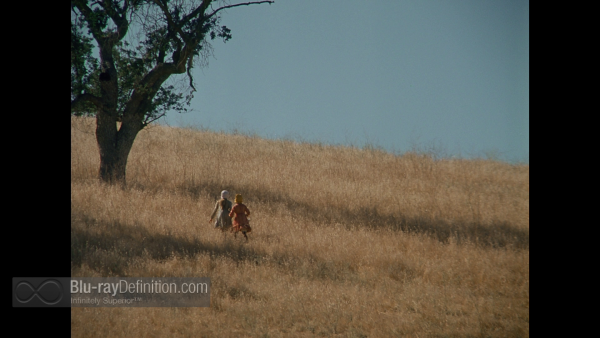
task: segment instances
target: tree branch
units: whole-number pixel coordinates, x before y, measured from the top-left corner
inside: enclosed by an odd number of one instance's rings
[[[182,25],[186,24],[188,22],[193,18],[201,14],[203,15],[207,8],[210,4],[212,0],[204,0],[202,4],[197,8],[189,14],[183,17],[181,21]]]
[[[129,6],[129,1],[127,0],[125,0],[123,7],[120,11],[123,16],[125,17],[127,10]]]
[[[72,2],[78,10],[82,13],[95,40],[101,45],[104,39],[103,36],[102,31],[98,29],[94,25],[90,24],[93,22],[92,16],[93,11],[89,8],[86,2],[79,0],[77,0]]]
[[[168,7],[164,4],[163,4],[161,0],[154,0],[154,1],[161,9],[165,15],[167,19],[169,25],[173,27],[173,28],[181,37],[186,44],[187,42],[187,35],[181,30],[181,26],[176,24],[173,19],[169,11],[168,12]]]
[[[164,112],[151,119],[148,119],[148,116],[146,116],[143,122],[143,125],[144,127],[157,120],[165,116],[166,114],[166,112]]]
[[[187,74],[189,78],[189,83],[190,87],[194,90],[191,92],[193,92],[197,91],[193,84],[193,78],[191,74],[191,70],[193,65],[193,58],[189,58],[188,61],[187,70]]]
[[[102,6],[113,21],[117,27],[117,36],[116,34],[117,41],[121,40],[126,34],[128,29],[128,22],[125,13],[119,14],[122,9],[112,7],[114,6],[111,0],[104,0]],[[124,6],[125,11],[127,7],[127,2]]]
[[[103,107],[103,105],[102,100],[98,97],[92,94],[88,93],[78,95],[72,102],[71,100],[71,109],[77,109],[78,106],[86,102],[89,102],[94,104],[99,109]]]
[[[117,32],[107,34],[94,25],[94,11],[88,6],[87,1],[77,0],[73,0],[72,3],[84,16],[90,30],[95,40],[98,42],[99,46],[103,46],[107,41],[110,44],[109,49],[118,41],[122,39],[126,35],[129,24],[126,17],[125,12],[127,8],[127,4],[125,4],[123,9],[115,9],[112,2],[109,0],[97,1],[93,3],[101,6],[106,14],[110,17],[117,27]],[[118,13],[123,11],[122,16]],[[116,41],[112,39],[116,37]]]
[[[137,115],[141,116],[146,113],[146,109],[163,83],[170,75],[178,72],[177,67],[170,63],[157,64],[146,76],[145,75],[134,89],[132,94],[125,106],[123,113],[124,116],[129,115]]]
[[[273,1],[255,1],[257,2],[252,2],[242,3],[231,5],[221,7],[217,9],[207,16],[206,19],[208,19],[215,15],[218,12],[224,9],[226,9],[241,6],[247,6],[253,4],[258,4],[267,3],[271,4],[275,2]]]
[[[198,20],[189,40],[185,42],[185,45],[180,53],[180,57],[175,65],[177,69],[178,74],[185,72],[186,64],[188,58],[193,58],[194,50],[197,46],[203,39],[203,34],[198,33],[201,31],[202,24],[207,20],[202,19]],[[199,16],[203,18],[206,11],[212,0],[204,0],[200,6],[189,15],[184,18],[183,25],[185,22],[185,20],[189,20],[194,16]]]

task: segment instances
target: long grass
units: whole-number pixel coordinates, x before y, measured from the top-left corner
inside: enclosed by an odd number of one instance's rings
[[[72,336],[312,337],[317,336],[364,337],[489,337],[529,337],[529,167],[488,160],[437,160],[428,154],[408,153],[398,156],[378,150],[266,139],[253,136],[154,126],[140,132],[129,157],[126,190],[97,183],[99,160],[92,119],[72,118],[71,253],[72,276],[211,277],[211,308],[72,308]],[[248,243],[213,229],[207,220],[222,189],[241,194],[250,210],[253,229]]]

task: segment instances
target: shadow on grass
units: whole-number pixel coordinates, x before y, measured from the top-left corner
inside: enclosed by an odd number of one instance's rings
[[[71,265],[79,267],[84,263],[90,268],[107,276],[115,275],[124,276],[125,268],[137,258],[161,261],[176,257],[189,258],[201,253],[208,253],[212,259],[218,256],[227,256],[237,262],[253,260],[257,260],[264,256],[264,252],[259,252],[248,246],[240,245],[234,241],[224,241],[220,243],[207,242],[194,238],[185,238],[177,235],[152,233],[140,225],[125,225],[118,222],[108,222],[95,220],[83,213],[76,213],[72,211],[71,230]]]
[[[226,239],[222,241],[214,242],[204,241],[197,238],[189,238],[171,234],[162,234],[149,231],[141,225],[128,225],[117,222],[100,221],[80,212],[72,211],[71,230],[71,262],[72,268],[79,268],[84,264],[90,269],[98,272],[103,276],[127,276],[127,271],[129,266],[138,262],[153,261],[165,261],[174,257],[183,258],[192,258],[200,254],[208,255],[211,262],[220,257],[231,260],[236,263],[248,263],[256,265],[267,264],[288,271],[301,278],[335,280],[346,280],[359,278],[355,272],[355,267],[345,262],[324,261],[316,257],[299,257],[283,252],[271,254],[244,244],[240,237],[239,241]]]
[[[512,226],[507,222],[497,222],[485,225],[475,222],[451,222],[441,219],[431,219],[427,217],[406,217],[380,214],[375,208],[364,208],[356,211],[324,205],[320,208],[294,201],[291,197],[278,193],[271,192],[266,189],[258,189],[228,184],[225,188],[221,183],[205,182],[203,183],[189,183],[181,185],[178,189],[195,199],[204,194],[215,194],[226,188],[231,192],[237,193],[242,192],[249,200],[266,203],[272,205],[281,205],[300,217],[308,218],[312,222],[325,224],[338,223],[345,224],[348,228],[365,227],[373,229],[384,228],[411,233],[425,234],[430,237],[440,241],[446,244],[452,237],[458,244],[466,242],[473,243],[481,246],[498,248],[509,247],[517,249],[529,249],[529,231]]]

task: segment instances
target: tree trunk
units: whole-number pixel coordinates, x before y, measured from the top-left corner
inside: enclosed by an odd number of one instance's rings
[[[121,128],[117,129],[116,114],[108,114],[99,110],[97,117],[96,136],[99,148],[100,158],[99,178],[103,183],[116,184],[125,187],[126,183],[126,169],[128,156],[138,132],[142,129],[142,125],[141,121],[135,121],[131,119],[124,119],[121,124]]]
[[[107,154],[107,152],[101,152],[101,157],[99,173],[99,177],[101,181],[106,183],[113,184],[117,184],[124,187],[126,184],[126,168],[128,153],[124,156],[119,156],[115,154]]]

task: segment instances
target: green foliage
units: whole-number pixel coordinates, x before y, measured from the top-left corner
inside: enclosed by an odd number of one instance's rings
[[[149,110],[145,117],[144,124],[147,124],[165,115],[170,110],[181,112],[184,111],[189,111],[184,106],[184,102],[189,106],[190,97],[184,101],[183,95],[180,93],[176,93],[173,86],[171,85],[161,87],[155,97]]]
[[[81,31],[84,23],[71,20],[71,100],[75,99],[77,95],[85,93],[99,94],[98,85],[98,79],[100,71],[98,60],[92,56],[92,48],[93,50],[92,38],[85,36]],[[82,105],[77,111],[70,114],[74,115],[93,115],[95,112],[95,108],[92,104],[88,103]]]
[[[134,92],[140,93],[149,90],[140,84],[146,75],[159,64],[169,62],[176,63],[180,61],[186,62],[187,74],[189,81],[187,88],[167,82],[163,83],[150,104],[144,106],[144,124],[150,123],[171,111],[183,112],[187,110],[195,90],[190,69],[194,66],[194,59],[205,66],[213,48],[208,41],[219,38],[226,42],[232,38],[231,30],[225,26],[219,25],[220,17],[216,15],[209,17],[190,16],[198,2],[174,1],[163,1],[171,17],[170,22],[155,1],[130,1],[126,8],[124,1],[112,1],[112,8],[118,13],[125,13],[124,17],[131,21],[126,36],[116,43],[111,52],[117,74],[117,88],[118,98],[116,115],[121,117]],[[71,101],[82,94],[87,93],[100,97],[100,85],[99,78],[104,66],[94,54],[101,46],[94,48],[97,44],[94,38],[105,37],[116,31],[116,23],[112,21],[110,13],[101,2],[85,2],[92,12],[86,16],[73,6],[72,0],[71,31]],[[73,109],[71,115],[96,115],[96,107],[87,101]],[[194,47],[191,60],[179,60],[182,48],[191,42]]]

